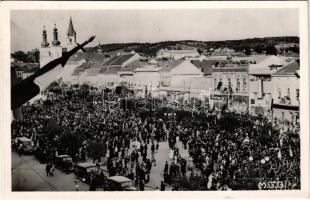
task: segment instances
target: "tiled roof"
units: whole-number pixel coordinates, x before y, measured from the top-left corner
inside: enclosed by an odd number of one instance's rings
[[[14,62],[16,63],[12,63],[12,66],[16,67],[16,71],[22,71],[26,73],[32,73],[36,72],[39,68],[39,64],[35,63],[28,63],[18,62]]]
[[[22,62],[13,62],[10,64],[14,67],[16,67],[16,70],[21,70],[22,68],[22,67],[26,66],[26,63]]]
[[[103,74],[117,74],[119,70],[120,71],[121,70],[121,66],[103,66],[102,68],[101,66],[100,73]]]
[[[106,62],[103,64],[104,66],[115,65],[123,65],[124,63],[125,62],[133,56],[135,55],[133,54],[127,54],[123,55],[115,56],[111,58]]]
[[[300,69],[300,66],[298,62],[294,60],[292,61],[283,67],[275,73],[273,75],[277,76],[278,75],[295,75],[296,72],[298,72],[296,71]]]
[[[113,57],[107,60],[103,65],[106,66],[110,65],[121,57],[122,56],[113,56]]]
[[[76,53],[72,56],[70,58],[68,62],[75,62],[80,61],[84,59],[87,61],[100,62],[106,62],[106,58],[107,59],[104,54],[91,52],[78,52]]]
[[[143,61],[136,60],[132,62],[122,68],[121,71],[133,71],[138,68],[142,68],[147,65],[147,62]]]
[[[93,64],[94,63],[86,62],[77,67],[78,68],[87,69],[91,68],[91,67]]]
[[[121,65],[133,56],[135,54],[126,54],[124,55],[123,55],[118,59],[114,62],[113,61],[112,65]]]
[[[23,72],[30,73],[34,73],[40,69],[40,67],[39,66],[35,66],[33,67],[32,67],[25,71]]]
[[[270,66],[282,66],[286,64],[285,57],[275,56],[269,56],[262,61],[256,64],[250,64],[249,70],[249,74],[264,74],[269,75],[274,72],[271,70]]]
[[[216,64],[216,63],[220,63],[216,60],[202,60],[204,61],[196,60],[192,60],[191,63],[195,65],[198,69],[202,69],[201,70],[205,75],[209,75],[212,74],[212,66]]]
[[[86,72],[86,76],[97,76],[100,72],[101,68],[89,68],[91,69],[86,69],[85,72]]]
[[[78,76],[79,74],[80,73],[85,71],[85,69],[83,68],[75,68],[73,71],[72,76]]]
[[[162,66],[161,70],[159,71],[170,71],[175,68],[179,65],[185,61],[186,60],[181,59],[179,60],[174,60],[169,63],[166,65]]]

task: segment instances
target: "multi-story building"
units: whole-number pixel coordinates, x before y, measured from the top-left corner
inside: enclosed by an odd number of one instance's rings
[[[300,87],[299,70],[300,66],[299,64],[299,60],[293,60],[284,66],[279,70],[275,73],[271,75],[272,77],[272,94],[273,104],[272,102],[273,119],[282,123],[286,127],[291,128],[298,123],[299,119],[299,113],[300,91]]]
[[[253,115],[264,115],[268,117],[272,117],[271,116],[272,90],[271,75],[283,67],[287,63],[283,57],[275,56],[269,56],[262,61],[256,64],[250,64],[249,69],[249,113]]]
[[[213,108],[222,109],[224,106],[230,110],[233,110],[241,112],[246,112],[248,109],[248,68],[249,64],[225,64],[223,65],[213,66],[212,69],[213,86],[213,90],[210,94],[210,107]]]
[[[138,96],[143,96],[151,94],[153,96],[158,96],[159,92],[160,80],[160,70],[161,68],[154,64],[149,63],[149,64],[141,68],[136,68],[134,71],[134,88]]]
[[[184,59],[179,59],[181,60],[176,60],[169,62],[162,66],[159,67],[161,67],[160,72],[160,86],[159,90],[161,95],[168,95],[177,93],[177,94],[173,96],[177,96],[178,94],[183,92],[182,88],[182,91],[173,91],[174,86],[180,84],[178,83],[183,83],[183,88],[189,88],[186,84],[184,85],[184,81],[187,79],[192,78],[196,78],[203,77],[204,73],[200,70],[188,60]]]
[[[161,49],[157,52],[157,56],[155,57],[162,59],[166,59],[177,60],[183,58],[188,58],[199,57],[200,55],[197,50],[198,49],[193,49],[179,50],[175,50]]]

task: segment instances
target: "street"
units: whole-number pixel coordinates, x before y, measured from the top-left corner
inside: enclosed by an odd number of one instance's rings
[[[32,155],[25,155],[19,156],[16,152],[12,152],[12,191],[75,191],[75,177],[74,172],[67,174],[55,168],[53,177],[47,176],[45,170],[46,164],[42,164]],[[156,166],[153,165],[150,176],[150,182],[144,186],[146,191],[156,190],[156,187],[160,187],[160,184],[163,179],[162,173],[164,168],[165,163],[167,160],[170,166],[171,162],[169,158],[169,148],[167,142],[161,142],[159,147],[159,151],[155,154],[156,162]],[[79,191],[89,191],[89,185],[79,181]],[[180,149],[181,155],[187,156],[187,151],[181,148],[181,143],[177,141],[177,145]],[[151,145],[148,145],[148,158],[152,157],[151,156]],[[171,188],[165,188],[168,190]],[[141,155],[140,160],[141,162]]]
[[[75,187],[74,180],[75,182],[75,177],[74,173],[67,174],[55,168],[54,172],[54,176],[46,176],[45,164],[40,164],[33,155],[22,155],[21,157],[16,153],[12,151],[12,191],[75,191]],[[81,182],[79,184],[79,191],[89,191],[89,186]]]

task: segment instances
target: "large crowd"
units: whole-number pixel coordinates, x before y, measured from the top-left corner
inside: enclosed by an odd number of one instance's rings
[[[166,162],[163,171],[163,179],[159,187],[160,191],[170,186],[173,190],[189,190],[181,182],[191,181],[198,177],[203,181],[193,190],[224,190],[257,189],[259,184],[271,181],[277,181],[282,183],[284,189],[300,189],[300,144],[298,130],[293,133],[288,133],[264,117],[256,117],[245,114],[227,113],[223,112],[220,116],[202,109],[193,112],[163,107],[157,110],[147,109],[137,111],[133,109],[125,109],[118,107],[111,108],[105,105],[97,109],[93,101],[100,92],[95,88],[84,87],[83,89],[70,86],[60,87],[57,91],[47,90],[41,93],[44,98],[22,106],[23,119],[13,119],[12,124],[12,138],[24,136],[31,139],[38,150],[51,158],[58,154],[68,154],[72,157],[74,162],[81,162],[91,158],[95,162],[101,162],[102,157],[106,159],[106,164],[109,176],[122,175],[131,179],[139,190],[143,191],[145,184],[149,182],[153,167],[159,162]],[[170,152],[168,161],[155,159],[155,155],[160,147],[161,142],[168,142]],[[185,156],[180,153],[180,148],[187,151],[189,156]],[[94,153],[95,144],[99,144],[100,152]]]

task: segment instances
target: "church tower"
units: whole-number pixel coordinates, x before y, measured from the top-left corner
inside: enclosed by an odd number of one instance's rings
[[[68,40],[67,43],[67,51],[69,51],[75,47],[76,45],[76,33],[73,26],[72,18],[70,17],[69,25],[67,35]]]
[[[44,25],[43,30],[42,37],[43,35],[43,40],[41,44],[40,53],[40,67],[42,67],[51,61],[62,56],[62,47],[60,46],[60,42],[58,39],[58,31],[55,23],[55,26],[53,30],[53,37],[52,46],[49,46],[49,44],[47,41],[47,36],[45,28],[45,26]]]

